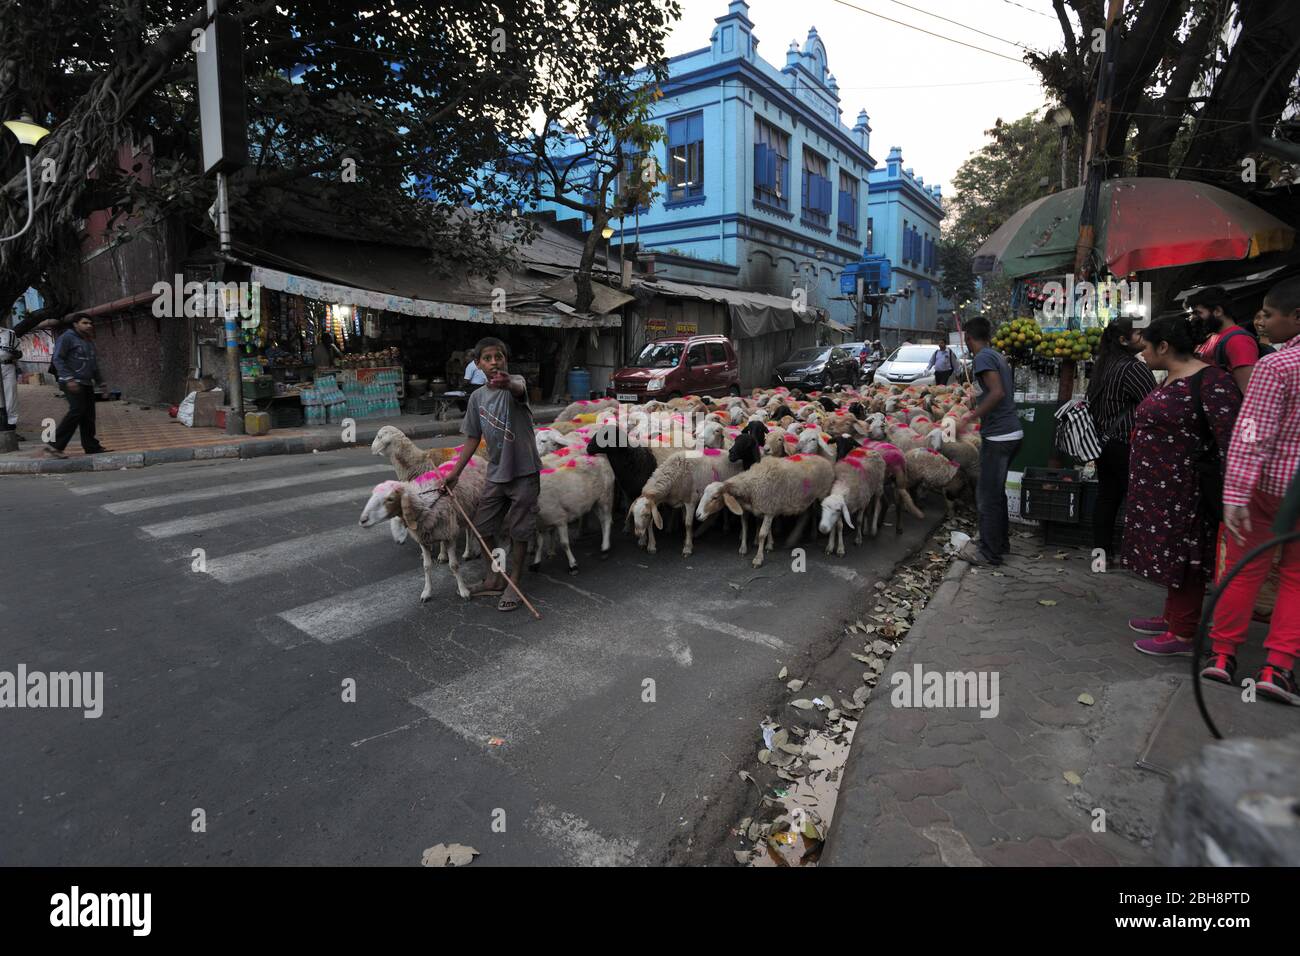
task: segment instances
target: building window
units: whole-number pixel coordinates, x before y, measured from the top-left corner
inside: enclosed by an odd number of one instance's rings
[[[841,170],[839,177],[839,184],[838,233],[840,238],[852,240],[857,237],[858,197],[859,181],[854,177]]]
[[[648,171],[642,167],[648,155],[645,151],[629,151],[624,153],[624,162],[623,169],[616,180],[615,208],[625,214],[633,214],[634,208],[630,200],[633,187],[641,185],[642,176]],[[640,205],[634,210],[639,213],[648,212],[648,205]],[[653,183],[650,183],[651,191],[655,188]]]
[[[867,226],[865,248],[866,254],[874,254],[874,221],[872,216],[867,219]]]
[[[703,116],[702,111],[668,121],[669,201],[676,202],[703,195]]]
[[[828,226],[831,209],[831,183],[828,177],[828,159],[805,147],[803,153],[802,203],[801,212],[803,219],[816,225],[824,227]]]
[[[790,135],[756,116],[755,121],[755,161],[754,200],[784,209],[789,209],[788,191]]]
[[[911,260],[911,238],[910,223],[904,218],[902,232],[902,241],[901,260],[905,263]]]

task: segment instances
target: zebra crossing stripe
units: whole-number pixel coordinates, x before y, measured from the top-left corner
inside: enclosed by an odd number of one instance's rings
[[[152,538],[167,538],[216,528],[248,520],[280,516],[289,511],[302,510],[347,504],[355,505],[357,513],[345,515],[348,521],[356,521],[368,496],[368,489],[349,488],[257,503],[253,505],[185,517],[142,526],[140,530]]]
[[[217,485],[212,487],[173,492],[156,496],[108,503],[101,507],[110,513],[121,515],[175,505],[215,499],[228,496],[242,495],[360,476],[380,472],[391,472],[391,465],[371,465],[334,469],[259,480]]]

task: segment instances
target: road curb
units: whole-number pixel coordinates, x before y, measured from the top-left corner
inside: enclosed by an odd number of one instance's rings
[[[374,424],[356,429],[354,442],[344,442],[338,433],[313,433],[296,436],[208,445],[106,453],[62,459],[44,458],[18,458],[0,461],[0,475],[64,474],[86,471],[109,471],[199,460],[242,459],[332,451],[345,448],[368,447],[384,424]],[[461,419],[421,422],[402,429],[412,441],[460,434]],[[539,425],[553,422],[560,409],[538,414],[533,421]]]
[[[934,594],[909,630],[907,639],[903,640],[889,660],[889,665],[880,676],[877,693],[883,692],[887,696],[889,675],[897,670],[908,671],[914,657],[925,643],[926,629],[931,620],[950,607],[960,590],[966,573],[972,566],[967,562],[957,558],[946,572]],[[845,799],[846,793],[854,788],[854,770],[861,761],[870,759],[865,741],[871,736],[871,717],[881,712],[879,707],[873,712],[870,699],[855,729],[850,751],[840,775],[841,787],[837,801],[837,808],[830,825],[819,866],[860,865],[850,861],[841,863],[839,849],[841,841],[838,837],[843,830],[851,801]]]

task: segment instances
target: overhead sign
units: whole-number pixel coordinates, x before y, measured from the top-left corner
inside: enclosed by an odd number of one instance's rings
[[[214,16],[194,42],[197,63],[203,168],[205,173],[230,171],[246,164],[248,151],[243,58],[242,26],[232,15],[224,13]],[[211,15],[215,4],[214,0],[209,0],[208,8]]]

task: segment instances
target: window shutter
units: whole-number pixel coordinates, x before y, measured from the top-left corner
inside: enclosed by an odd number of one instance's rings
[[[754,166],[755,184],[759,187],[770,187],[771,184],[767,177],[767,147],[763,144],[759,143],[754,145]]]

